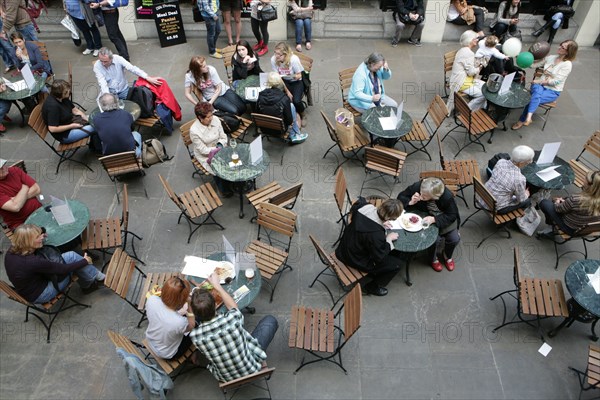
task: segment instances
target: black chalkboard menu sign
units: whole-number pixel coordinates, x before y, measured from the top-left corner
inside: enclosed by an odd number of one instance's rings
[[[178,2],[171,2],[154,5],[153,10],[154,16],[161,47],[166,47],[184,43],[186,43],[186,37],[184,27]]]

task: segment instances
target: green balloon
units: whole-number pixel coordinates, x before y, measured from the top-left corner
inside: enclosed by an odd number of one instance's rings
[[[526,68],[530,67],[533,63],[534,61],[534,57],[532,53],[530,52],[521,52],[517,57],[517,65],[522,68]]]

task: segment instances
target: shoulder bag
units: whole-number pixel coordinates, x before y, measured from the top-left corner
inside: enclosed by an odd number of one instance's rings
[[[276,20],[278,17],[276,8],[274,7],[270,4],[262,4],[258,6],[258,19],[261,21],[267,21],[265,22]]]

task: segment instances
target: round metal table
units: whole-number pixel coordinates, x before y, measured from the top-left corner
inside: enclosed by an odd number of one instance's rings
[[[392,232],[398,233],[398,239],[394,241],[394,249],[407,254],[406,263],[406,276],[405,281],[408,286],[412,286],[409,270],[411,261],[418,252],[429,248],[435,243],[438,236],[439,230],[435,224],[431,224],[427,229],[422,229],[416,232],[409,232],[403,229],[396,230],[395,228]]]
[[[393,115],[397,112],[397,107],[383,106],[381,107],[372,107],[366,110],[361,117],[361,123],[363,127],[371,136],[373,142],[373,136],[375,136],[386,139],[394,139],[396,142],[411,131],[413,123],[412,118],[403,110],[401,124],[392,130],[384,130],[381,125],[379,118],[384,117],[389,117]]]
[[[15,91],[7,87],[7,88],[4,92],[0,92],[0,100],[4,100],[9,101],[14,104],[18,109],[21,116],[21,127],[25,127],[25,118],[22,107],[16,102],[32,96],[33,96],[39,92],[43,88],[45,84],[45,80],[42,76],[34,75],[35,82],[34,87],[30,89],[28,88],[19,91]],[[22,75],[19,73],[14,75],[6,75],[3,77],[12,82],[17,82],[23,79]]]
[[[495,106],[494,111],[488,106],[487,112],[497,124],[498,123],[503,122],[503,131],[507,130],[505,122],[512,109],[522,109],[531,101],[531,93],[522,85],[513,81],[508,92],[502,94],[490,92],[485,84],[482,86],[482,92],[487,101]],[[492,143],[493,131],[490,137],[487,143]]]
[[[33,224],[46,229],[47,237],[45,241],[46,245],[60,246],[71,241],[79,236],[85,229],[88,225],[90,218],[89,210],[85,204],[76,200],[67,200],[75,219],[73,223],[65,225],[59,226],[50,210],[46,211],[46,207],[41,207],[36,210],[26,219],[25,224]]]
[[[255,87],[259,88],[260,84],[260,77],[257,75],[249,75],[247,78],[238,80],[233,83],[233,86],[236,94],[240,97],[245,101],[250,102],[256,102],[256,100],[250,100],[246,98],[246,88]]]
[[[529,164],[521,169],[522,174],[524,175],[528,184],[544,190],[560,190],[573,183],[575,176],[573,171],[568,162],[557,156],[556,156],[551,164],[538,165],[535,161]],[[551,166],[559,166],[554,170],[560,174],[560,176],[548,181],[542,180],[536,173]],[[534,160],[539,157],[540,151],[535,152]]]

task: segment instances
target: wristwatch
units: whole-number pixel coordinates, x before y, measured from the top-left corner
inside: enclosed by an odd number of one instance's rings
[[[196,316],[192,313],[189,313],[189,312],[185,315],[188,317],[194,317]]]

